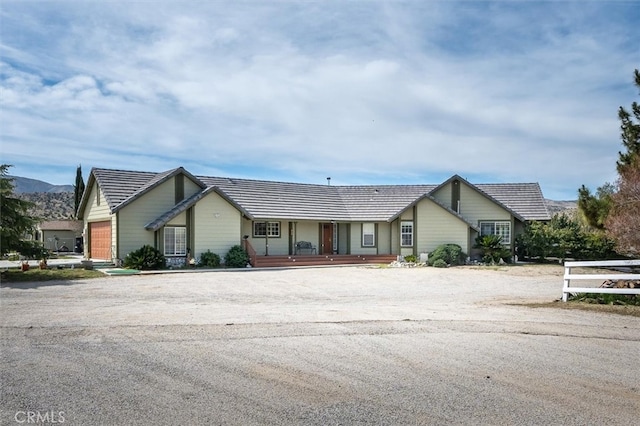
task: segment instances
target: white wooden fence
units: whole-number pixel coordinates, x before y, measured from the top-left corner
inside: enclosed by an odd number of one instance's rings
[[[588,293],[631,294],[640,295],[640,288],[612,288],[590,287],[570,287],[571,281],[578,280],[600,280],[599,286],[604,280],[640,280],[640,274],[626,273],[617,270],[604,274],[588,274],[582,273],[580,274],[572,273],[572,268],[584,267],[609,268],[640,267],[640,260],[613,260],[611,261],[569,261],[564,264],[565,268],[562,300],[566,303],[569,293]]]

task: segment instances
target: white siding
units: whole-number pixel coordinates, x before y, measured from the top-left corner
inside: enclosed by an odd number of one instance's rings
[[[424,199],[417,204],[417,226],[414,241],[418,253],[427,253],[432,251],[438,246],[442,244],[456,244],[460,245],[465,253],[469,254],[469,229],[468,225],[458,218],[429,199]]]
[[[193,249],[193,255],[197,258],[204,252],[208,250],[219,255],[222,260],[232,246],[241,244],[242,235],[249,235],[241,231],[241,215],[239,211],[216,193],[211,193],[194,205],[194,222],[193,227],[195,247]]]

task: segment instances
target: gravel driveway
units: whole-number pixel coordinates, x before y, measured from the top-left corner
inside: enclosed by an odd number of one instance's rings
[[[561,297],[562,273],[561,267],[509,267],[498,270],[462,268],[380,268],[358,267],[236,271],[116,277],[83,281],[3,284],[1,291],[1,424],[27,424],[30,419],[67,424],[219,424],[256,425],[269,424],[336,425],[367,424],[530,424],[534,425],[638,424],[640,420],[640,317],[526,306],[521,303],[548,302]]]

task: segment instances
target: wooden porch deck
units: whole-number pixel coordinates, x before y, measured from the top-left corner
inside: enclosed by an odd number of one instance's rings
[[[285,267],[308,266],[352,265],[365,264],[388,264],[397,260],[397,255],[342,255],[337,254],[333,255],[291,255],[279,256],[275,255],[265,256],[260,256],[256,255],[251,257],[251,263],[253,267]]]

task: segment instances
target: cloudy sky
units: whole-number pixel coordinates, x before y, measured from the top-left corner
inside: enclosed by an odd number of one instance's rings
[[[640,67],[640,1],[256,1],[18,1],[4,0],[0,11],[1,121],[1,162],[15,165],[10,173],[58,184],[72,184],[78,163],[86,176],[92,167],[161,171],[181,166],[196,174],[325,184],[329,175],[333,184],[438,183],[457,173],[474,183],[539,181],[547,198],[575,199],[579,185],[594,187],[616,179],[615,162],[620,148],[618,106],[628,107],[639,96],[633,84],[633,70]]]

